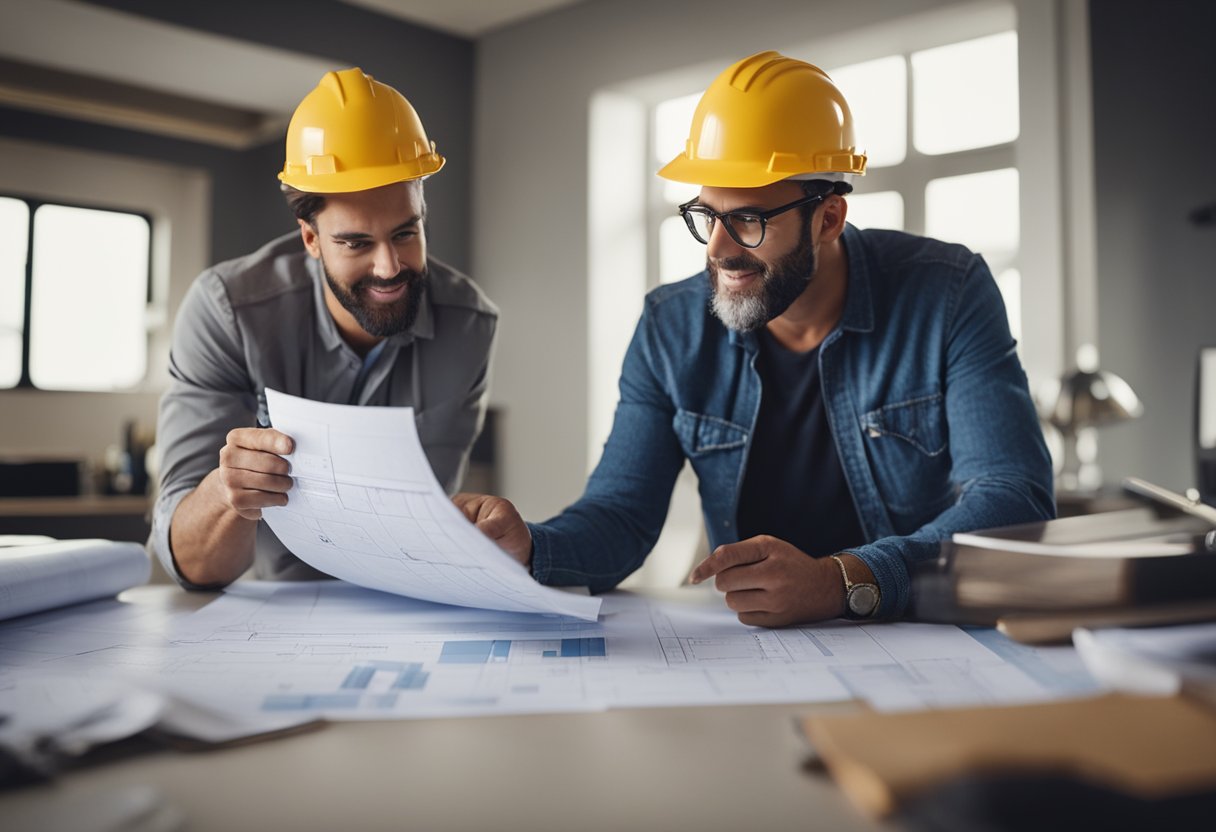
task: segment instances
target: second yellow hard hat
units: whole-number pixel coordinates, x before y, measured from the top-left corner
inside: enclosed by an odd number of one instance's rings
[[[856,145],[851,112],[842,94],[824,71],[810,64],[769,51],[746,57],[720,74],[705,92],[697,106],[684,152],[661,169],[657,175],[675,181],[714,187],[758,187],[786,179],[820,173],[865,174],[866,156]]]
[[[428,139],[418,115],[408,100],[392,87],[376,80],[358,68],[327,73],[296,109],[288,128],[285,165],[278,178],[285,184],[309,193],[335,193],[361,191],[397,182],[422,178],[440,170],[446,162]]]

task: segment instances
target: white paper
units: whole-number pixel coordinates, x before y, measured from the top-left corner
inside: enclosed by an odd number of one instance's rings
[[[154,725],[161,715],[163,701],[160,696],[112,679],[89,679],[73,674],[26,674],[0,687],[0,712],[7,716],[0,728],[0,743],[19,751],[37,752],[41,749],[50,748],[67,755],[78,755],[95,746],[134,735]]]
[[[0,620],[66,605],[113,595],[146,582],[151,574],[150,560],[143,546],[137,543],[102,540],[69,540],[48,543],[0,548]]]
[[[189,617],[191,611],[106,599],[26,616],[0,624],[0,742],[18,750],[47,745],[69,754],[79,754],[93,746],[120,739],[154,726],[170,733],[216,744],[313,721],[309,714],[258,714],[250,720],[235,712],[213,709],[205,693],[179,688],[170,692],[165,683],[165,669],[173,666],[178,651],[172,640],[175,624]]]
[[[1073,634],[1073,641],[1087,667],[1100,682],[1111,689],[1146,695],[1173,695],[1187,685],[1205,689],[1211,694],[1216,694],[1216,621],[1194,624],[1144,628],[1076,629]]]
[[[1011,643],[994,630],[978,635],[949,625],[831,623],[773,630],[741,625],[719,596],[688,591],[680,600],[656,600],[623,593],[606,594],[599,622],[438,605],[333,582],[251,582],[233,585],[220,599],[180,623],[159,674],[166,691],[182,690],[251,721],[294,714],[338,721],[598,710],[627,707],[819,702],[861,698],[884,710],[1038,701],[1091,692],[1095,686],[1070,678],[1076,654],[1067,648],[1049,665],[1038,652]]]
[[[319,403],[266,389],[268,409],[274,428],[292,437],[296,448],[288,457],[294,482],[286,506],[264,509],[263,517],[278,537],[297,557],[323,572],[361,586],[439,603],[508,611],[556,613],[594,621],[600,610],[600,600],[538,585],[525,568],[476,529],[446,495],[431,470],[418,437],[412,408],[362,407]]]

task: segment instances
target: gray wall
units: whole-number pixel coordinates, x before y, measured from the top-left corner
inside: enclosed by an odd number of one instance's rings
[[[1093,73],[1099,345],[1102,365],[1124,377],[1143,400],[1146,414],[1137,422],[1103,429],[1099,436],[1099,459],[1109,482],[1131,473],[1179,489],[1193,484],[1193,382],[1198,347],[1216,344],[1216,226],[1198,227],[1187,219],[1190,211],[1216,201],[1216,3],[1167,0],[1148,6],[1132,0],[1094,0],[1090,3]]]

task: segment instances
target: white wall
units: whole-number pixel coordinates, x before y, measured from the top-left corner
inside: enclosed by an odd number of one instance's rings
[[[125,157],[0,138],[0,191],[35,197],[146,212],[152,217],[152,273],[154,302],[150,309],[149,364],[145,382],[129,392],[85,393],[32,390],[0,390],[0,455],[27,456],[41,454],[87,458],[99,464],[108,445],[120,442],[123,423],[130,418],[149,428],[154,428],[158,398],[167,381],[169,325],[188,286],[206,265],[210,210],[210,177],[199,171]],[[81,269],[89,269],[89,251],[79,252]]]
[[[500,486],[529,519],[544,519],[581,495],[587,472],[588,446],[588,185],[589,103],[592,95],[614,87],[625,89],[640,78],[702,67],[702,85],[735,60],[763,49],[790,49],[919,14],[935,14],[944,23],[963,4],[949,0],[876,0],[835,3],[781,0],[747,3],[708,0],[661,2],[612,1],[587,3],[490,34],[478,43],[475,115],[473,275],[503,310],[492,399],[503,410]],[[1058,350],[1052,346],[1043,361],[1055,368]]]

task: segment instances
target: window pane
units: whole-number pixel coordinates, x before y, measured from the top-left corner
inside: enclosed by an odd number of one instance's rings
[[[693,275],[705,269],[706,259],[706,246],[695,240],[689,232],[684,219],[678,215],[664,219],[660,227],[659,236],[660,283],[674,282]]]
[[[25,297],[25,273],[27,261],[29,212],[27,205],[21,200],[0,197],[0,387],[13,387],[20,381],[22,340]]]
[[[661,164],[665,164],[684,151],[696,106],[704,92],[697,93],[661,102],[655,108],[654,152],[656,160]]]
[[[915,53],[911,56],[913,76],[913,140],[916,148],[925,154],[940,154],[1014,141],[1019,133],[1017,34],[1012,31]]]
[[[876,228],[904,230],[904,203],[901,195],[896,190],[862,194],[850,194],[847,198],[847,221],[860,228]]]
[[[654,108],[654,146],[655,158],[660,166],[666,164],[684,151],[696,106],[704,92],[700,92],[662,102]],[[661,179],[663,199],[672,205],[678,205],[691,199],[699,193],[699,186]]]
[[[899,164],[906,157],[907,113],[906,62],[902,56],[892,56],[834,70],[828,73],[841,90],[854,117],[856,142],[867,153],[869,166],[878,167]]]
[[[1017,169],[1009,168],[932,180],[926,186],[926,234],[931,237],[962,244],[984,255],[994,272],[1000,271],[1008,265],[1018,247],[1020,238],[1018,175]]]
[[[108,390],[130,387],[145,376],[147,342],[145,317],[148,281],[150,230],[147,221],[137,215],[45,204],[37,209],[34,216],[30,367],[31,380],[36,386],[49,389]]]

